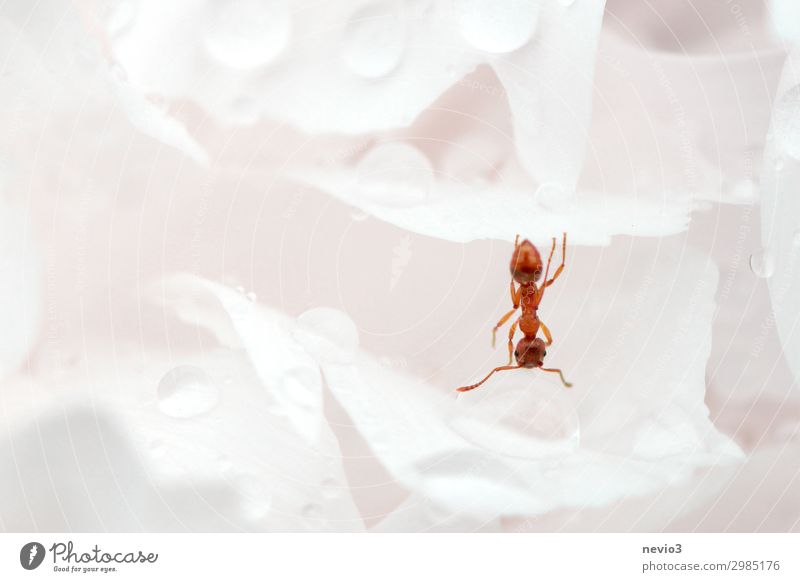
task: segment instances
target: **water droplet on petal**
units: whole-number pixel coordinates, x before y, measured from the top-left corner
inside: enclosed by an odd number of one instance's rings
[[[246,295],[247,299],[251,302],[256,302],[257,298],[257,296],[255,292],[248,292]]]
[[[539,186],[535,194],[535,200],[541,207],[554,212],[560,212],[569,208],[573,201],[573,195],[566,190],[562,185],[554,182],[548,182]]]
[[[176,418],[189,418],[203,414],[214,408],[220,399],[217,388],[212,380],[204,370],[195,366],[179,366],[166,373],[158,384],[157,391],[158,407],[164,414]]]
[[[775,266],[775,258],[772,252],[767,249],[762,249],[751,255],[749,262],[751,270],[758,278],[769,278],[774,274]]]
[[[359,209],[355,209],[351,211],[351,220],[358,222],[363,221],[367,219],[369,215],[365,212]]]
[[[527,44],[533,37],[538,23],[539,3],[529,0],[506,0],[499,2],[488,0],[456,0],[461,35],[471,44],[478,49],[493,53],[507,53],[518,49]]]
[[[347,25],[344,42],[344,61],[355,74],[368,79],[380,78],[388,75],[400,64],[406,49],[406,40],[407,34],[405,21],[402,17],[399,2],[378,2],[366,6],[354,13]]]
[[[301,314],[297,319],[297,327],[294,334],[295,339],[302,344],[304,348],[318,360],[337,363],[350,362],[354,359],[359,343],[359,336],[357,328],[350,317],[345,313],[336,309],[324,307],[309,310]]]
[[[239,293],[243,295],[245,294],[245,288],[242,286],[239,286],[235,287],[236,292]]]
[[[215,2],[209,7],[204,42],[205,48],[209,55],[220,63],[231,68],[246,70],[262,66],[271,62],[284,50],[288,43],[291,31],[291,12],[287,0],[228,0]]]
[[[563,388],[537,377],[535,386],[521,378],[498,378],[493,385],[483,385],[479,391],[460,394],[452,411],[449,421],[450,426],[467,440],[485,450],[507,456],[521,458],[538,458],[549,455],[561,455],[577,449],[580,439],[579,420],[568,392]],[[534,374],[545,374],[540,372],[529,371]]]
[[[358,163],[358,173],[359,199],[367,202],[386,206],[401,207],[419,204],[427,199],[433,186],[434,178],[433,170],[429,159],[417,148],[408,144],[393,142],[379,145],[369,150]]]

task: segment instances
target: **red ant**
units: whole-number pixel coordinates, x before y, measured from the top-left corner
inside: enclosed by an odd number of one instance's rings
[[[492,346],[495,347],[497,330],[510,319],[521,305],[522,309],[521,315],[512,325],[509,332],[508,346],[509,360],[508,365],[495,368],[482,380],[475,384],[458,388],[457,391],[464,392],[477,388],[489,379],[495,372],[521,368],[538,368],[543,371],[558,373],[565,388],[573,385],[566,381],[560,369],[542,367],[547,345],[552,345],[552,337],[549,329],[538,317],[537,312],[545,291],[560,275],[565,268],[566,233],[563,233],[562,252],[562,261],[552,278],[548,279],[550,265],[556,246],[556,238],[552,238],[552,245],[541,287],[537,287],[537,281],[541,278],[542,268],[542,260],[539,252],[533,244],[527,239],[520,244],[518,234],[515,240],[510,266],[512,278],[510,288],[513,309],[503,316],[494,328],[492,334]],[[518,325],[525,336],[518,341],[515,351],[513,339]],[[540,328],[544,334],[546,341],[536,337]],[[517,362],[516,366],[512,365],[512,353]],[[515,289],[514,281],[518,282],[520,287]]]

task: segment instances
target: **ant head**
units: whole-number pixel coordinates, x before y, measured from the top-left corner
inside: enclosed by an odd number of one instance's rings
[[[543,360],[546,354],[546,346],[544,341],[539,338],[534,338],[524,337],[519,340],[514,353],[518,365],[527,368],[533,368],[543,366]]]
[[[519,283],[526,283],[538,281],[542,273],[542,260],[537,248],[527,239],[517,246],[512,255],[510,265],[510,269],[513,279]]]

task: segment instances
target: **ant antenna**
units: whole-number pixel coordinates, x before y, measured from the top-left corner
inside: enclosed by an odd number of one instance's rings
[[[522,366],[518,365],[516,366],[504,366],[496,368],[489,373],[484,379],[477,383],[472,385],[462,387],[457,389],[458,392],[464,392],[472,390],[478,387],[488,380],[495,372],[506,370],[517,369]]]
[[[543,371],[550,372],[558,373],[560,377],[562,382],[566,388],[570,388],[574,385],[571,383],[566,381],[561,370],[560,369],[556,369],[546,368],[540,367],[539,369]]]

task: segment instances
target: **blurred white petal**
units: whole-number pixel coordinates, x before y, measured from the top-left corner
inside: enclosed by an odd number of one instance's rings
[[[741,460],[740,450],[711,425],[704,402],[704,370],[710,347],[710,326],[717,275],[703,256],[672,244],[653,255],[636,247],[628,249],[626,272],[644,273],[640,286],[620,289],[614,267],[595,275],[587,265],[583,276],[593,276],[591,286],[572,283],[559,292],[558,304],[547,319],[558,317],[559,309],[579,309],[571,335],[558,339],[560,361],[566,353],[577,357],[565,371],[577,387],[565,394],[559,382],[546,373],[521,371],[505,372],[478,390],[461,396],[487,404],[486,398],[500,398],[500,405],[480,406],[468,424],[461,422],[470,409],[457,408],[447,413],[448,403],[432,385],[412,376],[387,369],[364,354],[353,364],[322,364],[326,382],[369,443],[374,452],[398,481],[448,509],[478,516],[540,514],[562,507],[588,507],[606,504],[627,496],[643,495],[665,485],[686,482],[697,469]],[[590,298],[580,296],[586,288],[593,290]],[[519,428],[518,416],[531,419]],[[597,301],[604,303],[601,311],[592,307]],[[656,318],[643,318],[645,312]]]
[[[776,324],[788,362],[794,373],[796,380],[800,381],[800,329],[798,325],[800,310],[800,200],[797,195],[797,188],[800,183],[800,79],[800,50],[795,50],[785,64],[774,108],[770,132],[771,136],[763,160],[764,174],[761,186],[762,192],[762,247],[751,260],[751,266],[757,276],[767,279],[774,312],[774,320],[770,324]]]
[[[19,368],[39,333],[42,320],[43,278],[40,252],[32,233],[28,214],[25,210],[8,204],[5,199],[5,168],[0,160],[0,331],[0,380],[4,379]]]

